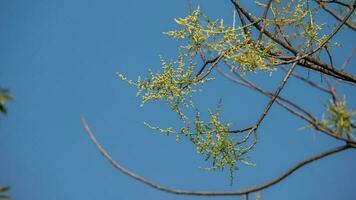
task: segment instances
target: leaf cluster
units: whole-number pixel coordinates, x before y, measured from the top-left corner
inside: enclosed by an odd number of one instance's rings
[[[260,48],[252,42],[251,34],[243,32],[253,24],[249,24],[244,26],[236,27],[234,22],[232,26],[225,25],[223,19],[213,20],[208,19],[205,15],[203,15],[199,7],[190,15],[184,18],[174,19],[180,29],[163,33],[179,40],[183,40],[187,44],[182,46],[182,48],[188,51],[193,55],[199,55],[203,57],[208,57],[220,55],[223,55],[223,60],[240,67],[239,68],[243,74],[250,71],[256,72],[257,70],[266,71],[272,71],[273,69],[272,65],[276,63],[275,57],[270,56],[268,52],[273,51],[274,47],[273,43],[266,43],[264,48]]]
[[[178,60],[174,62],[174,61],[167,62],[161,57],[162,72],[153,73],[151,69],[149,72],[148,77],[142,79],[139,76],[136,82],[128,79],[122,74],[118,74],[118,77],[132,85],[136,86],[138,90],[137,96],[142,96],[142,102],[141,106],[143,106],[146,102],[151,101],[161,100],[165,102],[170,105],[173,110],[177,110],[181,105],[188,106],[193,106],[191,100],[192,96],[197,90],[192,87],[204,83],[209,79],[204,79],[200,80],[196,78],[193,73],[196,66],[191,59],[186,63],[187,57],[180,53]]]
[[[180,52],[177,61],[166,62],[161,56],[161,72],[154,73],[150,69],[147,77],[142,79],[140,76],[135,82],[127,78],[122,74],[118,74],[119,78],[134,86],[138,89],[137,95],[142,97],[141,107],[148,101],[162,101],[169,105],[172,110],[176,112],[184,124],[177,132],[171,128],[162,128],[158,126],[153,126],[146,122],[145,125],[149,128],[168,135],[175,134],[178,142],[182,136],[188,137],[196,147],[197,153],[203,155],[205,159],[211,161],[211,167],[208,167],[209,170],[220,170],[229,169],[232,178],[234,170],[238,169],[237,164],[239,162],[246,164],[251,165],[243,156],[249,149],[243,147],[236,142],[237,138],[233,137],[229,131],[231,124],[222,121],[220,117],[220,102],[215,113],[209,110],[209,120],[206,122],[202,120],[199,110],[194,106],[193,99],[193,94],[198,90],[197,88],[212,78],[202,78],[195,73],[197,66],[194,61],[198,56],[202,57],[222,55],[224,62],[237,63],[243,73],[260,70],[269,72],[273,69],[268,66],[275,62],[268,54],[274,47],[270,45],[263,49],[255,47],[248,35],[243,32],[244,27],[235,27],[235,23],[231,26],[226,26],[222,20],[211,21],[201,13],[200,7],[186,17],[174,20],[180,29],[163,33],[169,36],[185,42],[180,48]],[[196,113],[193,121],[188,118],[186,113],[182,111],[182,107],[190,108]]]
[[[317,23],[316,17],[321,6],[315,6],[308,0],[276,0],[271,4],[271,8],[270,8],[272,16],[268,19],[259,19],[264,22],[265,26],[270,32],[274,33],[275,37],[285,41],[290,44],[292,44],[302,51],[307,51],[314,47],[320,45],[324,40],[326,36],[322,32],[325,26],[325,23]],[[257,2],[257,5],[264,8],[267,6],[263,3]]]
[[[196,146],[197,153],[204,155],[206,160],[212,159],[212,167],[206,168],[209,170],[217,170],[215,169],[223,170],[226,168],[228,168],[230,172],[231,182],[232,184],[233,178],[233,174],[234,170],[238,170],[238,167],[236,166],[237,162],[240,162],[247,165],[253,165],[244,158],[243,154],[247,152],[247,148],[242,147],[237,145],[236,138],[233,137],[229,131],[231,124],[229,123],[223,123],[220,118],[220,103],[217,108],[215,113],[209,110],[210,121],[206,123],[202,120],[199,112],[196,112],[194,131],[190,134],[190,139]]]
[[[202,75],[205,65],[215,58],[219,58],[234,71],[239,70],[242,75],[251,72],[266,72],[270,74],[275,70],[275,66],[282,62],[278,56],[286,52],[272,40],[261,35],[258,40],[252,39],[256,33],[253,28],[253,24],[242,23],[241,26],[236,26],[235,18],[236,13],[234,13],[232,25],[226,25],[222,19],[212,20],[205,16],[198,7],[187,16],[175,19],[178,29],[163,33],[181,42],[179,49],[178,60],[166,62],[161,56],[161,71],[156,73],[150,70],[145,78],[138,77],[136,81],[130,80],[122,74],[118,74],[119,78],[138,88],[137,96],[142,96],[142,106],[149,101],[162,101],[169,105],[170,109],[176,112],[184,125],[176,131],[172,128],[163,128],[145,123],[146,127],[168,135],[175,134],[178,142],[181,136],[186,136],[192,141],[196,148],[197,153],[202,155],[212,163],[211,170],[222,170],[226,168],[230,170],[231,177],[239,162],[244,164],[251,165],[243,155],[252,149],[243,147],[231,131],[231,124],[222,121],[220,115],[220,103],[214,113],[209,110],[209,121],[203,121],[199,111],[193,101],[193,96],[204,83],[210,79],[206,78],[209,73],[209,69]],[[274,34],[275,37],[290,43],[297,43],[298,48],[306,52],[324,41],[325,36],[320,34],[324,25],[316,23],[315,16],[320,7],[312,7],[310,1],[293,0],[289,1],[275,0],[270,7],[272,18],[255,18],[258,23],[263,24],[263,28]],[[337,103],[328,105],[328,116],[323,119],[325,126],[336,129],[340,133],[352,134],[351,117],[355,114],[344,109],[344,103]],[[196,111],[192,121],[182,107]],[[203,60],[204,66],[196,74],[198,59]],[[262,3],[256,2],[256,4],[264,8],[267,6]]]
[[[342,99],[344,100],[338,100],[332,101],[332,99],[326,107],[327,115],[324,115],[322,121],[324,126],[325,126],[332,129],[341,136],[345,133],[349,138],[353,138],[353,134],[355,131],[355,127],[353,124],[353,118],[356,114],[356,110],[348,110],[346,107],[346,98]]]

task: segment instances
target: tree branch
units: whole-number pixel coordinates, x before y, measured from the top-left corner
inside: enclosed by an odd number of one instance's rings
[[[256,187],[249,188],[236,191],[190,191],[178,189],[175,189],[160,185],[136,174],[125,168],[115,161],[105,149],[99,143],[90,129],[84,117],[82,115],[81,120],[83,125],[86,132],[91,140],[98,149],[102,155],[106,158],[113,167],[132,178],[153,188],[162,191],[173,194],[181,195],[204,196],[234,196],[245,195],[251,193],[257,192],[270,187],[278,183],[283,180],[289,176],[294,172],[306,165],[323,158],[350,148],[355,148],[355,146],[347,145],[340,146],[329,150],[315,156],[309,158],[298,163],[282,174],[276,178],[271,181]]]
[[[270,101],[267,105],[264,111],[258,120],[256,124],[256,130],[257,128],[263,120],[269,111],[271,107],[279,95],[279,94],[283,88],[288,79],[293,72],[294,69],[296,65],[296,62],[292,64],[292,65],[288,71],[280,84],[272,97]]]
[[[356,84],[356,77],[355,77],[351,75],[335,69],[329,65],[324,63],[322,63],[317,59],[310,56],[306,56],[305,59],[306,61],[302,62],[298,62],[298,65],[320,72],[341,80],[354,84]],[[256,29],[264,34],[272,40],[281,46],[295,55],[303,55],[294,48],[285,42],[280,40],[277,38],[271,33],[265,29],[262,29],[262,27],[249,13],[249,12],[244,9],[237,1],[238,0],[230,0],[237,10],[241,12],[251,23]],[[355,8],[352,8],[354,9],[350,12],[353,12]],[[288,60],[294,60],[292,59],[294,58],[290,59]]]
[[[325,1],[317,0],[315,0],[321,7],[322,8],[327,12],[330,14],[336,19],[341,22],[342,21],[342,17],[341,17],[335,13],[335,12],[324,5]],[[353,25],[347,22],[345,22],[345,25],[354,31],[356,31],[356,26]],[[336,2],[340,3],[342,2],[334,1],[328,1],[331,2],[336,3]],[[352,8],[352,6],[346,4],[348,8]],[[343,4],[344,6],[346,5],[344,4]]]
[[[356,142],[352,140],[346,139],[338,135],[337,133],[326,127],[323,127],[321,123],[314,117],[308,112],[300,106],[293,102],[283,97],[279,96],[277,96],[276,103],[278,104],[294,115],[295,115],[304,120],[314,127],[314,129],[323,133],[338,140],[343,141],[352,145],[356,145]],[[221,71],[218,67],[217,69],[218,73],[230,80],[245,87],[246,87],[261,93],[269,97],[273,97],[273,94],[260,88],[251,82],[245,79],[239,75],[240,74],[235,73],[242,81],[237,80]],[[286,104],[290,105],[301,112],[305,114],[304,115],[295,110],[288,106]]]
[[[336,4],[349,8],[353,7],[349,5],[340,1],[336,0],[317,0],[323,3],[332,3]]]
[[[303,77],[304,76],[301,76],[294,72],[292,75],[294,77],[297,79],[298,79],[304,82],[317,89],[319,89],[319,90],[328,94],[330,94],[330,90],[329,90],[326,88],[325,88],[322,86],[308,79]],[[282,69],[282,70],[287,71],[283,66]]]
[[[281,64],[287,64],[295,62],[305,58],[307,58],[321,49],[325,46],[330,39],[336,35],[336,34],[342,27],[352,15],[356,7],[354,7],[348,14],[338,25],[327,37],[328,38],[324,39],[322,43],[316,48],[310,52],[308,53],[306,53],[298,57],[298,55],[296,58],[289,61],[286,61]],[[265,29],[261,29],[261,32],[265,31],[263,30]],[[333,69],[332,65],[331,68]],[[310,58],[312,58],[311,56]]]
[[[225,54],[225,52],[222,53],[218,56],[210,60],[205,61],[205,62],[202,67],[196,75],[195,77],[199,79],[200,80],[201,80],[207,77],[213,69],[219,62],[224,56]],[[212,64],[210,66],[204,74],[201,73],[205,70],[204,69],[208,66],[208,64]]]
[[[248,128],[242,129],[243,130],[249,130],[249,131],[242,141],[235,143],[237,144],[241,144],[247,141],[251,135],[252,133],[256,132],[259,126],[262,122],[263,120],[266,116],[273,104],[275,102],[284,86],[287,81],[292,73],[295,67],[297,62],[294,62],[291,67],[288,71],[275,92],[271,97],[270,101],[269,101],[261,115],[258,119],[256,123],[252,126]],[[234,130],[232,131],[228,131],[231,132],[240,132],[240,130]],[[254,145],[257,141],[255,138],[254,143]]]
[[[272,1],[274,0],[269,0],[268,4],[267,4],[263,14],[262,20],[263,19],[262,21],[266,19],[268,14],[268,12],[272,4]],[[260,43],[261,40],[263,35],[263,31],[265,28],[266,24],[264,23],[262,27],[261,31],[257,40],[257,43]]]

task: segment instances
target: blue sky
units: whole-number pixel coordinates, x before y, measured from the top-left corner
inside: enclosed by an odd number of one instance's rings
[[[300,130],[305,124],[275,105],[261,127],[258,146],[249,156],[257,166],[253,168],[243,166],[236,172],[234,185],[229,186],[229,172],[207,172],[198,168],[209,166],[195,151],[194,146],[188,141],[175,142],[175,138],[161,135],[144,127],[143,120],[164,126],[177,126],[177,118],[163,103],[151,103],[140,109],[140,99],[135,98],[135,89],[116,78],[116,72],[121,72],[134,79],[139,75],[145,74],[148,68],[159,70],[159,53],[169,60],[176,55],[177,42],[161,34],[175,27],[173,19],[187,15],[188,1],[122,1],[66,0],[56,1],[34,0],[30,1],[2,0],[0,4],[0,85],[9,88],[16,100],[8,104],[9,115],[0,118],[0,184],[12,186],[10,193],[14,200],[83,199],[127,200],[138,199],[209,199],[213,198],[177,196],[154,190],[116,171],[100,154],[85,134],[80,121],[80,114],[85,115],[98,139],[122,165],[142,176],[164,185],[193,190],[234,190],[263,183],[275,177],[300,160],[342,144],[309,129]],[[354,185],[356,164],[354,150],[349,150],[319,161],[298,171],[279,184],[260,193],[264,200],[287,199],[352,199],[356,194]],[[246,89],[238,87],[227,80],[218,77],[215,81],[207,84],[196,98],[203,112],[208,108],[214,108],[221,96],[223,100],[223,119],[230,121],[237,127],[245,127],[253,123],[269,99]],[[327,97],[292,79],[282,94],[300,103],[320,117]],[[229,1],[207,0],[197,2],[211,18],[231,18],[233,8]],[[271,78],[258,74],[248,76],[268,89],[273,90],[283,75],[278,72]],[[343,48],[334,52],[338,66],[346,58],[354,42],[345,42]],[[352,87],[342,85],[339,89],[340,94],[347,93],[350,107],[355,108],[355,94]],[[345,41],[354,41],[352,33],[345,31],[341,39]],[[319,75],[310,74],[310,79],[319,81]],[[236,199],[236,197],[219,197],[215,199]],[[349,72],[356,74],[355,68],[350,68]],[[301,74],[306,75],[306,71],[298,70]]]

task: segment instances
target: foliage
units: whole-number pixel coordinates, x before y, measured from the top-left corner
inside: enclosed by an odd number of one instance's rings
[[[146,126],[161,133],[170,135],[171,134],[176,134],[176,140],[179,141],[181,136],[188,136],[193,143],[196,147],[196,151],[197,153],[205,156],[205,160],[212,160],[212,166],[204,169],[209,170],[223,170],[227,167],[230,171],[231,181],[233,181],[233,171],[238,169],[235,163],[239,162],[251,166],[255,165],[251,163],[243,156],[249,149],[238,145],[235,137],[231,137],[230,129],[231,123],[226,123],[221,121],[220,113],[221,111],[221,101],[217,107],[215,113],[210,110],[208,111],[210,119],[207,123],[202,120],[200,112],[197,109],[195,116],[193,127],[190,126],[190,122],[186,123],[179,131],[176,131],[171,128],[163,129],[159,127],[152,126],[146,122],[145,124]]]
[[[233,171],[239,169],[236,165],[237,162],[240,162],[244,164],[253,166],[253,164],[247,161],[243,156],[249,149],[237,145],[236,138],[229,136],[230,123],[225,123],[221,122],[220,115],[220,103],[217,108],[215,114],[209,110],[210,121],[206,123],[202,120],[199,112],[196,113],[194,130],[187,133],[190,137],[191,141],[196,145],[197,153],[204,155],[206,160],[212,158],[212,167],[207,169],[212,170],[218,169],[223,170],[227,167],[229,169],[232,183],[233,179]]]
[[[5,104],[8,100],[9,101],[13,100],[13,98],[8,90],[0,90],[0,113],[6,114],[7,112],[7,108],[6,110]]]
[[[324,125],[325,126],[329,128],[334,129],[339,136],[342,136],[342,134],[346,134],[348,138],[353,138],[353,134],[355,131],[355,127],[352,125],[353,121],[353,116],[356,115],[356,110],[347,110],[346,105],[346,98],[342,99],[344,100],[340,100],[330,101],[326,108],[327,113],[326,117],[324,114],[322,121]]]
[[[212,170],[229,168],[232,178],[234,170],[238,169],[235,163],[240,162],[244,164],[251,165],[242,155],[246,153],[249,149],[237,145],[237,138],[230,136],[230,123],[223,123],[220,119],[220,103],[215,113],[209,111],[210,121],[206,122],[202,121],[200,113],[194,105],[192,95],[197,91],[196,87],[203,84],[212,78],[202,78],[198,75],[194,75],[196,65],[193,61],[197,55],[202,55],[202,53],[223,54],[224,62],[239,63],[240,69],[243,74],[249,71],[255,72],[258,70],[271,72],[272,68],[267,67],[275,61],[267,56],[267,52],[274,48],[271,46],[263,50],[257,50],[248,42],[249,38],[241,32],[244,27],[225,27],[223,20],[211,21],[204,17],[199,8],[185,18],[181,18],[174,20],[183,29],[166,32],[165,34],[180,40],[186,39],[188,44],[181,46],[181,51],[177,61],[168,63],[161,57],[162,73],[153,73],[150,69],[148,77],[142,80],[139,76],[136,82],[127,78],[122,74],[118,74],[119,78],[138,88],[137,96],[142,96],[142,106],[149,101],[161,100],[166,103],[178,114],[184,125],[179,131],[175,131],[171,128],[164,129],[145,123],[146,126],[165,134],[176,134],[178,142],[181,135],[187,135],[196,147],[197,153],[204,155],[207,160],[212,160],[212,166],[206,169]],[[191,122],[187,116],[181,110],[182,106],[189,107],[196,110],[195,119]],[[190,127],[192,123],[194,128]]]
[[[187,44],[182,46],[181,48],[186,50],[193,55],[197,55],[204,56],[205,54],[212,55],[223,55],[223,60],[232,64],[239,64],[239,68],[244,74],[248,71],[252,71],[256,72],[257,70],[266,71],[270,71],[274,69],[269,66],[275,64],[276,60],[272,57],[268,55],[268,52],[273,50],[274,46],[270,43],[263,49],[255,47],[249,34],[245,34],[243,30],[253,24],[249,24],[241,27],[236,27],[234,22],[232,26],[226,26],[223,19],[211,21],[206,16],[202,14],[199,7],[195,10],[188,17],[175,19],[175,21],[182,29],[170,31],[163,34],[170,36],[179,40],[185,40]]]
[[[320,36],[319,32],[324,28],[324,24],[317,24],[315,19],[315,15],[319,12],[320,7],[312,7],[310,0],[294,0],[286,1],[280,0],[282,1],[275,1],[275,3],[271,5],[271,12],[274,18],[270,19],[264,19],[263,21],[268,28],[270,26],[275,27],[275,33],[277,37],[283,38],[296,46],[303,51],[306,51],[313,47],[318,46],[324,39],[325,35]],[[267,6],[261,3],[259,5],[264,7]]]
[[[175,62],[171,60],[168,64],[161,56],[162,73],[153,73],[150,69],[148,77],[143,80],[139,77],[138,77],[137,81],[130,80],[121,74],[117,74],[119,78],[137,87],[138,91],[136,96],[142,96],[142,101],[141,106],[143,106],[146,102],[151,101],[161,100],[168,104],[172,110],[176,111],[179,115],[181,119],[185,121],[187,118],[181,111],[181,106],[190,107],[194,107],[192,99],[192,95],[198,90],[193,88],[202,84],[211,79],[198,79],[193,75],[195,67],[196,66],[191,59],[185,62],[187,58],[184,54],[180,54],[178,60]]]
[[[317,23],[318,13],[322,6],[313,6],[310,0],[292,0],[288,1],[280,0],[273,0],[269,6],[261,2],[255,2],[260,8],[270,10],[271,16],[256,17],[250,16],[249,23],[240,19],[242,25],[236,26],[236,12],[234,12],[232,25],[227,25],[223,19],[211,20],[198,8],[185,17],[174,19],[178,29],[166,32],[164,34],[177,40],[182,44],[179,48],[177,61],[166,62],[161,56],[161,72],[153,73],[150,69],[147,78],[138,77],[137,81],[130,80],[122,74],[118,74],[119,78],[134,86],[138,89],[137,95],[142,97],[141,107],[148,101],[162,101],[169,105],[170,109],[176,112],[184,125],[177,131],[172,128],[162,128],[158,126],[153,126],[145,122],[146,126],[161,133],[170,135],[175,134],[178,142],[182,136],[187,136],[195,146],[197,152],[212,162],[209,170],[229,170],[232,178],[234,170],[238,170],[238,163],[252,165],[244,155],[254,148],[255,141],[246,147],[246,142],[252,134],[255,138],[258,124],[240,132],[248,132],[246,140],[238,141],[238,133],[231,128],[231,123],[223,122],[220,115],[221,102],[217,107],[216,112],[208,111],[210,120],[203,121],[199,110],[195,104],[193,96],[205,82],[213,78],[207,78],[211,71],[220,60],[233,72],[243,78],[248,73],[265,73],[270,75],[287,60],[295,59],[287,47],[299,49],[300,53],[307,53],[316,49],[312,58],[320,58],[324,49],[329,54],[329,47],[337,43],[330,42],[330,37],[324,33],[325,23]],[[351,138],[354,128],[352,122],[355,111],[346,110],[346,100],[331,102],[327,107],[328,115],[323,117],[322,125],[336,131],[341,137],[344,132]],[[194,119],[190,120],[187,109],[195,113]],[[256,31],[254,26],[261,23],[262,30]],[[268,38],[262,33],[266,29],[269,33]],[[314,119],[310,119],[303,116],[311,125]],[[204,67],[197,68],[200,63]]]

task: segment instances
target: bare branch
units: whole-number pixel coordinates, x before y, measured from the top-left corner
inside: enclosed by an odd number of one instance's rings
[[[244,129],[231,130],[227,132],[229,133],[240,133],[250,130],[254,128],[254,126],[250,126],[252,127],[242,128]]]
[[[256,124],[256,130],[261,123],[269,111],[275,101],[279,95],[279,94],[283,88],[285,84],[295,68],[296,64],[296,62],[292,64],[292,65],[288,71],[280,84],[269,102],[266,107],[264,111],[258,120]]]
[[[273,0],[269,0],[269,1],[264,11],[262,19],[266,20],[265,19],[267,18],[268,12],[271,6]],[[257,43],[260,43],[261,40],[263,35],[263,32],[265,28],[265,24],[263,24],[262,28],[259,35],[258,40],[257,38]]]
[[[298,62],[297,64],[304,67],[320,72],[341,80],[354,84],[356,84],[356,78],[352,75],[343,72],[332,68],[329,64],[322,63],[318,60],[317,59],[310,56],[306,56],[305,59],[308,62]],[[294,48],[285,42],[280,40],[273,35],[273,34],[266,30],[262,30],[262,28],[259,24],[237,1],[238,0],[230,0],[237,10],[241,12],[251,23],[258,31],[260,31],[272,40],[286,49],[295,55],[303,55]],[[288,60],[293,60],[293,58],[291,59],[285,59]],[[353,11],[356,8],[353,8],[352,13]]]
[[[199,79],[200,80],[205,78],[210,74],[214,67],[218,64],[220,60],[224,57],[225,53],[221,53],[220,55],[210,60],[206,61],[205,62],[204,64],[195,77]],[[204,69],[208,66],[208,64],[212,64],[210,66],[204,74],[201,73],[205,70]]]
[[[335,13],[335,12],[324,5],[325,2],[330,3],[330,2],[335,3],[339,3],[337,4],[343,5],[349,8],[352,8],[352,6],[348,5],[338,1],[327,1],[315,0],[324,10],[330,14],[336,19],[341,22],[342,21],[342,17],[341,17]],[[345,25],[354,31],[356,31],[356,26],[353,25],[347,22],[345,22]]]
[[[304,120],[314,127],[314,129],[323,133],[338,140],[354,145],[356,145],[356,142],[352,140],[348,139],[346,139],[338,135],[337,133],[330,129],[321,125],[323,124],[320,122],[308,112],[300,106],[289,100],[283,97],[279,96],[278,95],[276,102],[278,104],[294,115],[295,115]],[[217,71],[222,75],[232,81],[238,84],[248,88],[252,89],[265,95],[269,97],[273,97],[273,94],[258,87],[251,82],[245,79],[238,74],[236,73],[242,81],[237,80],[230,76],[226,74],[217,68]],[[284,102],[288,104],[305,114],[305,115],[302,114],[283,103],[281,102]]]
[[[253,83],[240,76],[241,80],[237,80],[225,74],[217,68],[218,63],[224,58],[226,52],[220,52],[216,57],[208,60],[200,48],[197,52],[197,56],[199,53],[203,61],[203,65],[196,74],[195,79],[203,79],[207,77],[215,67],[218,72],[239,84],[259,92],[270,98],[263,111],[253,126],[237,130],[228,131],[228,133],[242,133],[248,131],[247,135],[240,141],[235,143],[236,145],[244,143],[253,135],[253,141],[241,154],[246,153],[256,145],[257,141],[257,130],[270,111],[275,102],[291,113],[308,122],[314,129],[346,143],[345,145],[333,148],[304,160],[296,164],[280,175],[268,182],[258,186],[234,191],[192,191],[168,187],[157,183],[140,176],[124,167],[112,158],[110,154],[105,149],[97,140],[94,134],[83,116],[80,117],[85,131],[88,135],[90,139],[105,159],[117,170],[128,176],[157,190],[173,194],[181,195],[204,196],[235,196],[244,195],[248,200],[249,194],[263,190],[272,186],[280,182],[288,177],[296,171],[306,165],[336,153],[352,148],[356,148],[356,142],[350,138],[346,139],[340,134],[335,133],[331,128],[325,126],[304,108],[289,100],[280,96],[280,94],[290,77],[293,76],[307,84],[331,95],[335,101],[337,100],[335,88],[331,87],[328,89],[294,73],[294,70],[297,65],[328,75],[336,79],[336,82],[342,80],[349,83],[356,84],[356,76],[344,72],[343,68],[351,59],[352,55],[346,60],[340,71],[334,67],[333,60],[330,51],[326,45],[338,32],[341,28],[345,25],[354,30],[356,27],[347,22],[350,18],[356,8],[355,4],[348,6],[350,10],[346,17],[342,18],[326,7],[323,3],[334,3],[345,6],[344,3],[334,0],[325,1],[319,0],[314,0],[325,10],[334,16],[340,22],[326,38],[314,49],[306,53],[301,53],[298,49],[294,48],[285,36],[280,26],[276,25],[283,38],[270,32],[263,21],[267,19],[268,13],[272,5],[273,0],[269,0],[261,19],[257,19],[253,16],[239,4],[237,0],[230,0],[235,7],[243,26],[242,28],[245,34],[250,34],[245,21],[246,18],[259,32],[257,40],[249,40],[249,44],[256,44],[257,48],[263,49],[262,38],[265,35],[277,45],[281,46],[284,52],[289,52],[285,56],[277,52],[267,52],[268,55],[278,58],[283,62],[277,65],[288,64],[292,64],[279,84],[274,93],[261,89]],[[331,63],[327,64],[312,56],[314,53],[321,52],[324,47]],[[295,56],[289,56],[290,51]],[[232,72],[238,75],[236,71]],[[0,194],[0,198],[4,197]]]
[[[345,60],[341,67],[341,70],[345,70],[346,67],[349,63],[356,52],[356,48],[354,48]]]
[[[356,7],[354,7],[348,14],[338,25],[327,37],[328,38],[324,39],[322,43],[316,48],[310,52],[305,54],[298,57],[298,55],[295,59],[288,61],[286,61],[280,64],[287,64],[295,62],[308,57],[315,53],[325,46],[331,38],[335,36],[336,34],[347,21],[352,15]],[[265,31],[262,28],[261,32]]]
[[[330,64],[333,69],[334,67],[333,59],[329,48],[326,44],[324,48],[325,49],[329,58]]]
[[[242,141],[235,143],[237,144],[241,144],[245,142],[249,139],[252,134],[252,133],[256,132],[259,126],[262,122],[263,120],[266,116],[273,104],[275,102],[288,79],[292,73],[296,65],[296,62],[295,62],[288,71],[275,92],[271,97],[270,101],[269,101],[261,115],[258,119],[256,123],[252,126],[248,128],[243,129],[241,129],[246,131],[249,130],[249,131]],[[241,130],[236,130],[234,131],[229,131],[232,132],[238,132]],[[257,140],[255,139],[254,140],[254,144],[256,144]],[[256,138],[256,134],[255,137]]]
[[[178,189],[175,189],[160,185],[154,182],[148,180],[136,174],[125,168],[115,161],[105,149],[99,143],[90,129],[84,117],[82,115],[81,121],[87,134],[103,156],[107,159],[112,166],[118,170],[132,178],[153,188],[162,191],[173,194],[182,195],[205,196],[235,196],[244,195],[252,193],[257,192],[270,187],[278,183],[283,180],[289,176],[294,172],[306,165],[323,158],[350,148],[355,148],[355,146],[345,145],[331,149],[315,156],[309,158],[300,162],[292,167],[288,170],[276,178],[271,181],[256,187],[249,188],[236,191],[190,191]]]
[[[243,30],[245,35],[248,35],[249,33],[247,29],[247,26],[245,25],[247,25],[243,17],[243,15],[240,10],[237,10],[238,15],[242,25],[243,25]]]
[[[316,0],[319,1],[322,3],[332,3],[336,4],[349,8],[353,7],[352,6],[337,0]]]
[[[301,107],[293,102],[281,96],[278,96],[276,102],[279,105],[284,108],[291,113],[295,115],[308,122],[311,120],[308,118],[314,118],[311,114]],[[218,68],[217,67],[217,72],[226,78],[237,84],[241,85],[248,88],[256,91],[269,97],[273,97],[273,94],[258,87],[254,84],[241,76],[238,77],[242,80],[241,81],[234,78],[224,72]],[[305,116],[297,111],[283,103],[286,103],[292,106],[303,113],[308,116]],[[239,74],[234,74],[237,75]]]
[[[308,79],[303,77],[304,76],[301,76],[294,72],[292,75],[294,77],[297,79],[298,79],[306,83],[315,88],[319,89],[319,90],[328,94],[330,94],[330,90],[329,90],[326,88],[325,88],[322,86]],[[281,67],[282,70],[287,71],[284,67]]]

